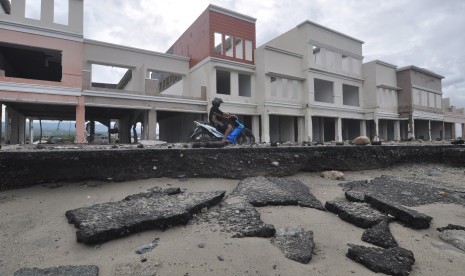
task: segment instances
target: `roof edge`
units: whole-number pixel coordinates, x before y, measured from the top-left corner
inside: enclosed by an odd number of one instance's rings
[[[426,69],[425,68],[421,68],[413,65],[408,66],[402,67],[397,69],[396,72],[406,71],[407,70],[411,70],[426,74],[440,79],[444,79],[445,77],[434,72]]]
[[[247,21],[251,23],[255,23],[257,19],[250,16],[246,15],[218,6],[211,4],[208,7],[209,10],[214,11],[240,19]]]
[[[362,41],[353,37],[347,35],[332,29],[321,25],[316,23],[309,20],[307,20],[297,25],[297,28],[299,28],[307,24],[324,30],[328,32],[330,32],[349,39],[359,43],[364,44],[364,41]]]

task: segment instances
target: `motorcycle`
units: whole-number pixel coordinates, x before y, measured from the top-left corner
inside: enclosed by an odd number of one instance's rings
[[[195,127],[193,132],[189,138],[189,142],[199,142],[222,141],[224,134],[219,131],[212,125],[208,122],[200,121],[194,121]],[[233,115],[230,117],[232,125],[233,123],[234,128],[231,132],[227,137],[231,144],[247,144],[251,145],[255,143],[255,138],[251,130],[247,128],[238,120],[237,116]]]

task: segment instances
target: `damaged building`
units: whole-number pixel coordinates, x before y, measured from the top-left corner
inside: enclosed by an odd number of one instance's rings
[[[449,139],[465,136],[465,111],[450,105],[450,100],[442,98],[441,75],[416,66],[400,67],[379,60],[363,63],[362,41],[307,20],[285,33],[257,47],[256,40],[255,18],[211,4],[174,43],[165,53],[151,51],[87,39],[83,35],[84,0],[69,0],[66,21],[58,20],[55,0],[42,0],[39,15],[34,18],[27,17],[27,0],[2,1],[0,7],[0,104],[5,106],[5,130],[3,143],[18,144],[26,143],[26,136],[32,137],[32,125],[35,120],[64,120],[75,121],[76,143],[92,142],[93,125],[98,122],[108,127],[108,134],[117,133],[119,142],[124,143],[158,139],[170,142],[185,142],[193,128],[193,120],[206,120],[212,99],[220,96],[224,101],[222,110],[236,114],[254,134],[257,141],[304,142],[345,141],[363,135],[382,140],[432,139]],[[101,78],[105,69],[119,72],[117,80]],[[26,122],[30,124],[30,135],[26,134]],[[141,133],[136,133],[136,125],[141,125]]]

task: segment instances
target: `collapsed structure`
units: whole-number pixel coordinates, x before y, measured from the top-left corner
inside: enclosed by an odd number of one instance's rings
[[[423,139],[427,140],[465,137],[465,110],[451,107],[449,99],[443,99],[441,81],[444,77],[428,70],[414,66],[400,67],[378,60],[363,63],[362,41],[310,21],[306,21],[261,46],[256,48],[255,18],[212,5],[207,8],[178,39],[166,53],[161,53],[86,39],[83,35],[83,0],[69,0],[67,23],[56,20],[54,0],[42,0],[40,16],[34,19],[26,17],[26,0],[0,0],[0,103],[6,106],[5,143],[26,143],[26,118],[32,124],[33,120],[65,120],[76,121],[76,143],[86,143],[86,122],[100,122],[108,127],[109,133],[118,132],[120,143],[131,143],[131,130],[139,122],[142,126],[141,140],[155,140],[158,124],[160,140],[171,142],[186,141],[193,128],[192,121],[196,119],[206,119],[213,97],[221,97],[225,103],[221,106],[224,111],[236,113],[248,128],[252,129],[257,140],[262,142],[279,141],[309,142],[341,141],[365,135],[372,139],[391,140]],[[103,82],[98,79],[99,69],[109,66],[119,68],[122,76],[117,83]]]

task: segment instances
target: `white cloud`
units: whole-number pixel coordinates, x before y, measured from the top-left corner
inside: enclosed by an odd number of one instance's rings
[[[210,3],[257,18],[256,30],[258,46],[289,30],[307,19],[364,41],[364,51],[365,61],[379,59],[399,66],[414,65],[426,68],[446,77],[443,81],[444,97],[451,97],[453,105],[465,107],[465,28],[465,1],[457,0],[440,1],[432,0],[389,0],[316,0],[312,1],[302,0],[289,1],[269,0],[198,0],[194,1],[184,0],[160,1],[141,0],[133,1],[111,0],[85,1],[85,37],[98,40],[158,51],[164,53],[188,27],[207,7]]]

